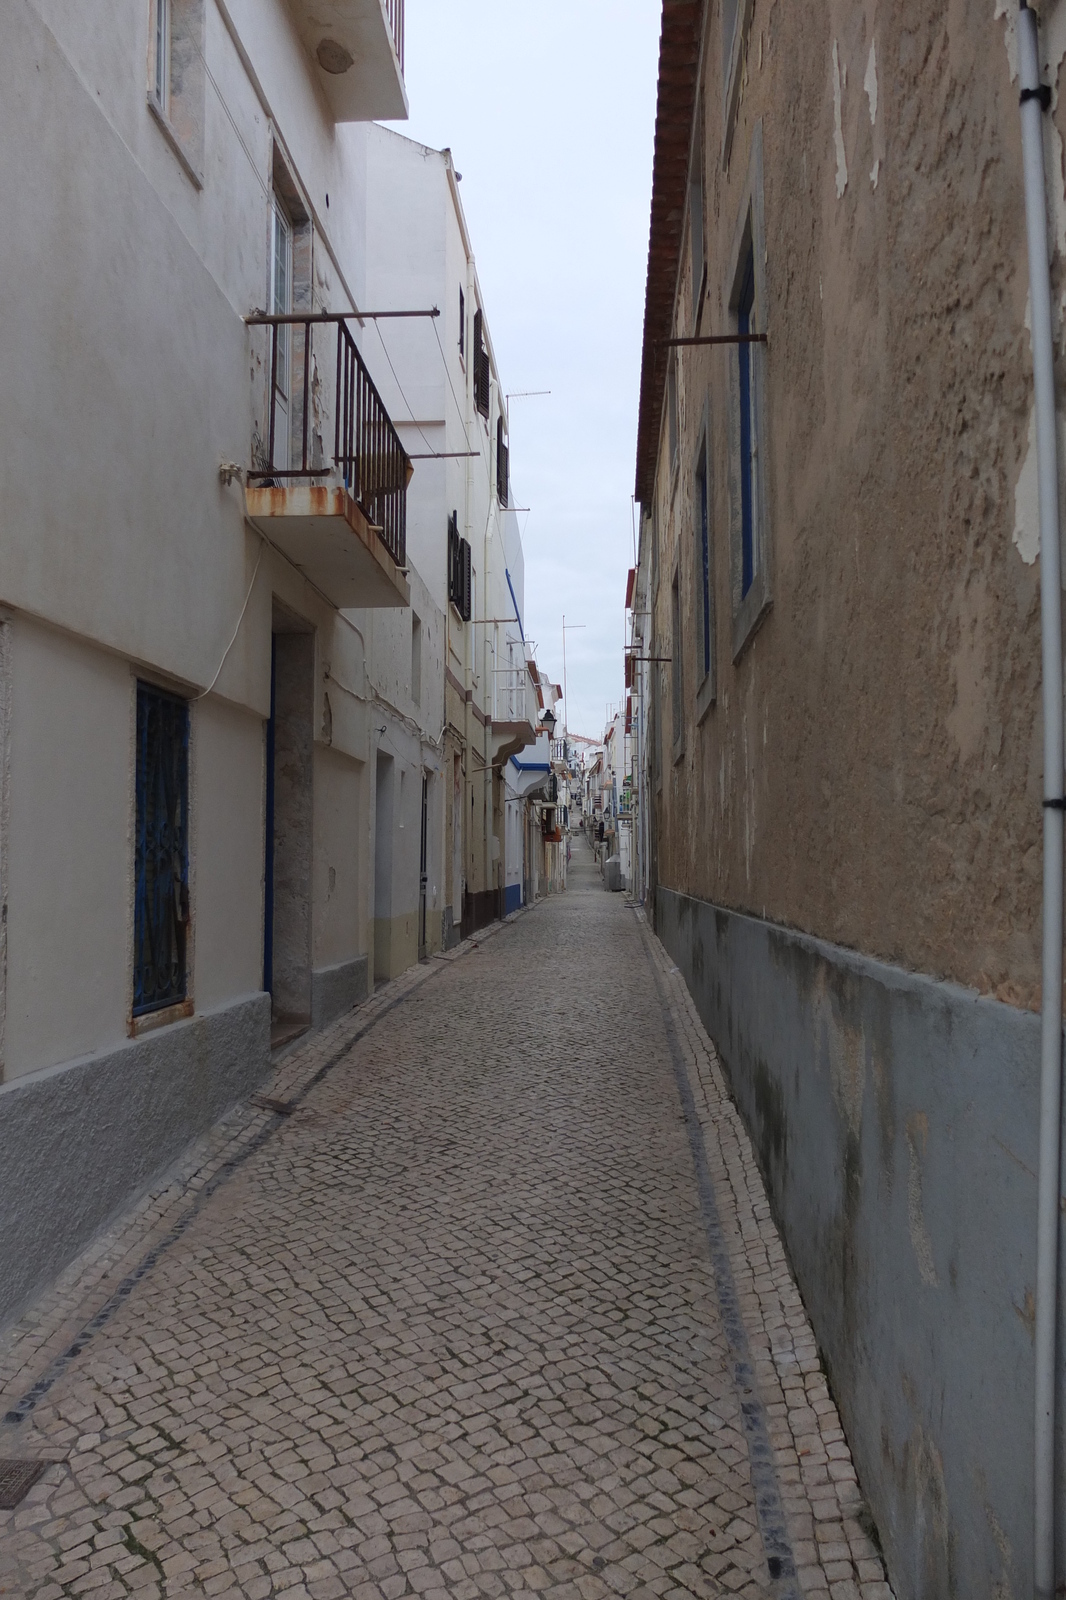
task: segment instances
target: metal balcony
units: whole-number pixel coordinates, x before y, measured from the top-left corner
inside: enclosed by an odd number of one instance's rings
[[[406,606],[410,600],[406,574],[406,491],[413,468],[341,313],[285,315],[256,314],[246,319],[252,328],[264,330],[266,346],[254,352],[253,373],[258,362],[266,383],[257,382],[256,427],[247,491],[247,514],[338,607]]]
[[[404,0],[288,0],[296,25],[334,117],[337,122],[405,119],[409,113],[404,81]]]

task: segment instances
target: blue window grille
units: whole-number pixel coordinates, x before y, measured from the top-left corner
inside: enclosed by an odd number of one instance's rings
[[[182,1001],[186,998],[186,938],[189,919],[188,863],[188,769],[189,709],[186,701],[138,681],[137,698],[134,978],[133,1016],[143,1015]]]
[[[701,567],[702,589],[702,640],[703,672],[704,678],[710,672],[712,661],[712,624],[708,489],[706,447],[701,455],[697,475],[699,559]]]
[[[756,559],[754,489],[755,441],[754,388],[752,369],[752,346],[741,342],[738,347],[740,402],[740,475],[741,497],[741,598],[748,593],[754,580]],[[752,333],[755,290],[753,253],[749,250],[737,309],[738,331],[742,336]]]

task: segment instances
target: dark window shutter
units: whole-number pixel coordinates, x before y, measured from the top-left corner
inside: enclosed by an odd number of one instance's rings
[[[500,505],[505,507],[508,503],[509,471],[509,458],[508,447],[504,438],[504,420],[501,414],[497,421],[497,494]]]
[[[490,402],[490,365],[487,349],[484,344],[483,323],[483,315],[480,308],[475,311],[473,330],[473,359],[474,365],[473,380],[475,407],[483,416],[488,417]]]
[[[469,542],[459,536],[457,511],[453,511],[449,519],[448,530],[448,553],[447,562],[449,602],[455,605],[464,621],[469,621],[471,617],[472,594],[471,567],[471,550]]]
[[[471,548],[468,541],[462,539],[461,543],[462,561],[462,600],[460,608],[463,620],[469,622],[472,614],[472,585]]]
[[[136,705],[136,832],[135,839],[133,1016],[145,1015],[186,999],[186,940],[189,916],[188,787],[189,703],[147,683],[138,682]]]
[[[458,343],[461,356],[465,356],[465,296],[461,287],[459,293],[459,338]]]
[[[447,564],[448,584],[448,600],[461,608],[462,594],[460,539],[458,530],[457,511],[453,511],[449,519],[448,530]]]

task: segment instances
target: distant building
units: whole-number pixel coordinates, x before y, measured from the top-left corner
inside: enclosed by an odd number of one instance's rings
[[[523,844],[516,800],[508,795],[508,761],[535,741],[536,703],[523,631],[524,562],[511,483],[506,402],[492,350],[488,320],[450,152],[431,150],[390,130],[374,127],[367,132],[367,291],[374,303],[437,306],[441,317],[383,322],[377,330],[381,391],[417,469],[408,496],[408,545],[412,562],[424,579],[435,619],[434,660],[443,695],[434,735],[442,746],[432,759],[444,794],[440,856],[435,856],[428,896],[439,937],[447,947],[520,903]],[[400,970],[412,956],[411,938],[398,929],[402,948],[382,973]]]

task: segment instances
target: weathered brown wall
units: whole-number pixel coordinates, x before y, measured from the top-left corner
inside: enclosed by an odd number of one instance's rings
[[[717,5],[708,8],[704,71],[709,279],[703,333],[727,327],[725,271],[757,121],[764,141],[772,609],[736,663],[731,660],[727,392],[732,350],[687,349],[680,356],[681,470],[672,483],[663,442],[655,494],[659,535],[655,654],[670,654],[670,573],[680,548],[686,665],[696,660],[691,492],[697,429],[709,397],[718,701],[697,727],[692,673],[685,682],[686,750],[671,762],[669,668],[663,668],[662,786],[658,804],[658,878],[663,884],[1030,1007],[1039,995],[1041,759],[1038,569],[1013,542],[1016,487],[1026,452],[1031,392],[1017,87],[1011,81],[1004,21],[986,4],[756,2],[746,78],[728,170],[722,170],[721,33]],[[846,187],[839,198],[834,119],[834,41],[839,64]],[[872,42],[876,47],[877,115],[863,86]],[[690,333],[691,286],[681,281],[677,332]]]

